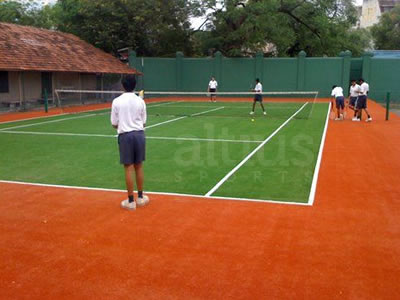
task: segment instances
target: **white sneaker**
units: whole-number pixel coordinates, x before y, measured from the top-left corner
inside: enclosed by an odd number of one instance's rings
[[[148,196],[147,195],[143,195],[143,198],[138,198],[136,202],[137,202],[137,206],[140,207],[147,205],[149,202],[150,201]]]
[[[361,120],[357,118],[353,118],[352,121],[360,122],[359,121]]]
[[[337,121],[341,120],[341,118],[336,118],[333,120]]]
[[[136,208],[136,203],[135,201],[131,202],[129,202],[129,199],[128,199],[121,201],[121,208],[123,208],[129,210],[135,210]]]
[[[266,111],[264,111],[263,114],[266,115],[267,115]]]
[[[372,118],[370,117],[366,119],[366,122],[371,122],[372,120]]]
[[[344,119],[344,115],[342,114],[340,114],[340,120],[343,120]]]
[[[254,115],[254,112],[252,111],[251,110],[250,115]]]

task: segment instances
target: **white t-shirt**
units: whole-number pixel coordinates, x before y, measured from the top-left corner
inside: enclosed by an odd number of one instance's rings
[[[351,97],[357,97],[358,95],[359,90],[360,86],[357,84],[353,85],[355,86],[351,85],[350,88],[349,92],[350,96]]]
[[[258,94],[262,94],[262,84],[259,82],[258,82],[255,87],[254,89],[257,95]]]
[[[210,89],[216,89],[218,85],[217,81],[216,80],[212,80],[208,83],[210,84],[208,85]]]
[[[139,131],[144,130],[144,126],[147,120],[146,105],[143,99],[139,97],[132,92],[127,92],[114,99],[112,103],[111,118],[111,124],[118,127],[118,134],[124,133],[132,131]]]
[[[334,96],[336,98],[342,96],[342,97],[344,96],[343,91],[344,90],[340,87],[336,87],[332,90],[331,95],[332,96]]]
[[[369,91],[369,84],[365,82],[363,82],[360,86],[359,91],[360,95],[367,95],[367,94]]]

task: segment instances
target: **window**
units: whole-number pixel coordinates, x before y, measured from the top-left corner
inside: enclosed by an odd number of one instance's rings
[[[9,92],[9,88],[8,73],[7,71],[0,71],[0,93],[7,93]]]

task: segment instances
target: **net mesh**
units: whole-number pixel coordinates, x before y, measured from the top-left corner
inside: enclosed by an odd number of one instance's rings
[[[144,95],[144,99],[147,105],[147,111],[148,115],[159,116],[187,116],[194,117],[198,116],[207,117],[251,117],[264,116],[263,111],[259,102],[255,102],[255,107],[254,114],[250,114],[253,107],[254,92],[220,92],[211,94],[207,92],[163,92],[145,91]],[[305,119],[309,118],[316,100],[318,96],[318,92],[297,91],[295,92],[268,92],[262,93],[263,104],[268,116],[274,118],[286,118],[291,115],[304,106],[295,117]],[[102,105],[109,104],[117,97],[123,93],[122,91],[56,90],[58,106],[64,109],[79,106],[83,109],[85,107],[92,108],[97,105]]]

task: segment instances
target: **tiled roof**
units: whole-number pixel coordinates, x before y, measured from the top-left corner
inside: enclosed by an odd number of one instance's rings
[[[54,71],[71,72],[94,73],[104,73],[127,74],[139,73],[134,69],[127,66],[111,55],[106,53],[71,34],[25,26],[6,23],[0,23],[0,70],[17,71]]]

